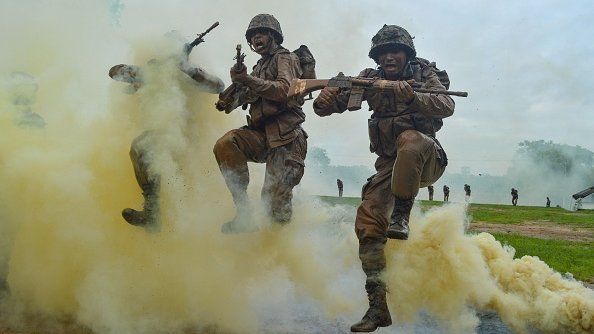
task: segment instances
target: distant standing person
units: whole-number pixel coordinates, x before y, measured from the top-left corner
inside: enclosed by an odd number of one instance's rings
[[[430,185],[426,188],[428,188],[429,198],[430,201],[434,201],[433,200],[434,189],[432,185]]]
[[[512,205],[515,206],[517,205],[518,197],[518,190],[514,188],[512,188],[511,191],[512,201]]]
[[[466,201],[469,201],[471,194],[471,190],[470,185],[466,184],[464,185],[465,197]]]
[[[448,186],[446,185],[444,185],[443,188],[444,198],[444,202],[448,202],[449,200],[449,196],[450,190]]]
[[[337,179],[337,184],[339,197],[342,197],[343,193],[343,181],[339,179]]]
[[[549,208],[551,204],[551,202],[549,198],[550,197],[546,197],[546,207]]]

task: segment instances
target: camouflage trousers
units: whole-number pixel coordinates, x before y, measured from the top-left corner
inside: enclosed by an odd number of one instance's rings
[[[361,260],[363,269],[368,276],[376,275],[385,268],[384,246],[387,240],[385,235],[390,221],[389,215],[393,207],[395,197],[402,199],[413,199],[418,193],[420,187],[425,187],[436,182],[445,170],[445,157],[436,141],[430,137],[415,130],[406,130],[400,134],[396,140],[397,148],[397,157],[379,156],[375,164],[377,173],[368,179],[362,190],[362,202],[358,208],[355,223],[355,229],[359,242],[359,256]]]
[[[150,149],[151,145],[150,141],[154,139],[154,133],[151,131],[145,131],[133,140],[130,151],[130,156],[136,179],[145,196],[148,194],[152,194],[156,195],[159,191],[160,185],[160,176],[151,169],[150,166],[152,158]]]
[[[291,142],[282,146],[272,148],[268,147],[265,132],[243,127],[228,132],[216,142],[213,151],[222,174],[231,193],[236,206],[246,201],[247,197],[246,193],[249,181],[249,172],[247,162],[266,163],[265,179],[261,192],[261,196],[270,216],[277,222],[288,222],[292,215],[292,190],[300,181],[304,172],[304,162],[307,151],[306,133],[301,128],[297,137]]]

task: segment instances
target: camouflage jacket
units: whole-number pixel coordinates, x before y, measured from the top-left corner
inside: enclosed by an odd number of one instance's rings
[[[251,75],[246,77],[241,83],[249,87],[252,93],[258,96],[257,101],[250,104],[248,126],[253,129],[264,131],[270,148],[281,146],[293,141],[299,133],[300,124],[304,122],[305,116],[301,108],[303,102],[287,104],[287,95],[291,80],[300,78],[302,72],[298,57],[287,49],[279,47],[270,54],[262,57],[253,68]]]
[[[368,126],[370,141],[370,151],[378,155],[391,157],[396,155],[396,139],[401,132],[410,129],[417,130],[434,138],[443,123],[441,119],[452,115],[454,111],[454,102],[449,96],[415,92],[415,97],[410,104],[396,102],[394,92],[366,92],[362,98],[368,102],[369,110],[373,112],[368,122]],[[403,71],[402,80],[414,79],[418,83],[422,83],[422,88],[431,89],[446,89],[438,77],[438,73],[446,79],[442,80],[449,86],[449,80],[445,71],[438,71],[434,63],[430,63],[422,58],[417,58],[413,61],[409,62]],[[326,109],[320,109],[314,104],[314,112],[321,116],[344,112],[347,108],[349,92],[345,91],[340,93],[336,104]],[[358,76],[370,78],[385,78],[384,72],[381,68],[375,69],[368,68],[362,71]]]

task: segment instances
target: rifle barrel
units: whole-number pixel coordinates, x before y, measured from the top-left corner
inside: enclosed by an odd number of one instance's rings
[[[426,89],[418,88],[413,88],[414,91],[422,93],[440,94],[443,95],[451,95],[455,96],[466,97],[468,96],[468,92],[457,91],[439,90]]]

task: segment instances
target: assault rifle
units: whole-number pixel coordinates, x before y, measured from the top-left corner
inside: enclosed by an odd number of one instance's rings
[[[341,90],[350,90],[350,94],[347,106],[348,111],[360,110],[363,97],[363,93],[367,90],[376,91],[392,91],[398,82],[394,81],[374,78],[355,77],[345,76],[341,71],[337,76],[330,79],[296,79],[291,82],[288,94],[288,99],[302,97],[314,91],[323,89],[325,87],[335,87]],[[421,84],[413,81],[415,80],[409,80],[408,82],[412,87],[415,92],[437,94],[467,97],[469,93],[455,91],[428,89],[421,88]]]
[[[248,87],[235,82],[228,87],[223,92],[219,94],[219,100],[214,104],[218,111],[224,111],[228,114],[239,106],[242,106],[243,110],[247,109],[247,104],[255,102],[257,97],[252,95]],[[245,55],[241,51],[241,44],[236,45],[236,56],[232,59],[237,60],[232,70],[239,72],[243,68]]]
[[[193,48],[204,41],[203,37],[219,25],[219,24],[218,20],[217,22],[213,23],[207,30],[200,34],[198,34],[198,36],[195,40],[190,43],[186,43],[184,46],[184,52],[188,55],[190,54]]]

